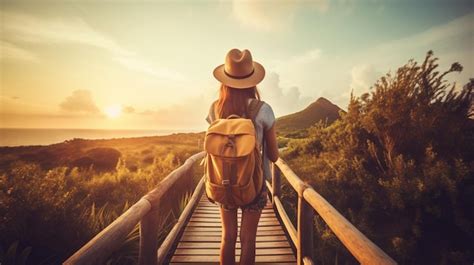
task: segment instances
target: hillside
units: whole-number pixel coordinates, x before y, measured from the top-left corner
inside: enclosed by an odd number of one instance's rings
[[[276,122],[276,127],[278,134],[285,135],[309,128],[311,126],[320,121],[326,121],[330,124],[331,123],[340,117],[339,114],[340,108],[325,98],[321,97],[304,109],[298,112],[284,116],[278,118]]]
[[[134,137],[128,138],[98,139],[93,140],[76,138],[59,143],[49,145],[6,147],[0,147],[0,173],[6,172],[18,162],[29,163],[36,163],[44,169],[52,169],[56,167],[64,166],[86,168],[93,165],[96,170],[101,171],[107,171],[114,170],[119,158],[126,159],[129,169],[136,170],[141,167],[144,167],[153,162],[155,151],[165,149],[173,150],[178,159],[182,161],[191,154],[200,151],[198,145],[203,136],[203,133],[179,133],[163,136]]]
[[[68,257],[108,225],[149,191],[157,186],[170,172],[183,163],[189,156],[202,150],[200,144],[203,138],[203,133],[180,133],[164,136],[157,136],[90,140],[78,138],[51,145],[37,146],[0,147],[0,211],[2,218],[0,224],[0,253],[6,253],[7,263],[3,262],[5,255],[0,255],[0,264],[60,264]],[[162,240],[174,224],[175,216],[179,216],[181,209],[179,205],[194,188],[201,175],[197,173],[197,177],[174,185],[167,202],[160,205],[160,229],[156,238]],[[136,264],[129,262],[121,262],[129,249],[138,249],[138,226],[127,237],[128,243],[119,251],[110,256],[103,264]],[[7,262],[21,259],[28,262]]]

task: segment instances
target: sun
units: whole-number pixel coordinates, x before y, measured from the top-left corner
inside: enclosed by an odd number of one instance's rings
[[[104,111],[107,116],[107,117],[112,118],[117,118],[121,115],[122,111],[122,107],[119,105],[112,105],[107,107],[106,107]]]

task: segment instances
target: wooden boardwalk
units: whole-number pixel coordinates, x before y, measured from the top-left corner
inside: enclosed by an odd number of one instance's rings
[[[170,264],[219,264],[219,251],[221,239],[221,220],[218,207],[208,201],[204,194],[203,194],[189,221],[186,225],[172,256],[170,260]],[[262,213],[257,230],[256,247],[256,264],[279,264],[284,265],[296,264],[296,259],[295,254],[283,229],[274,212],[269,199]],[[240,256],[240,240],[237,236],[236,253],[236,260],[238,263]],[[238,234],[240,230],[240,224],[241,212],[239,209],[238,214]]]
[[[184,264],[219,264],[219,253],[221,238],[221,222],[218,207],[207,200],[204,193],[204,176],[199,182],[179,218],[159,247],[157,243],[157,233],[159,226],[160,208],[156,207],[174,193],[176,184],[192,181],[194,164],[207,155],[203,151],[188,158],[185,163],[165,177],[155,188],[140,199],[125,212],[67,259],[63,264],[72,265],[104,264],[107,258],[115,251],[119,250],[131,231],[140,223],[139,265]],[[352,255],[362,264],[395,265],[395,261],[363,234],[318,193],[310,186],[299,178],[280,157],[273,165],[271,182],[265,181],[272,199],[273,205],[269,201],[264,209],[258,225],[256,243],[256,264],[301,264],[310,265],[314,264],[313,241],[314,214],[318,214]],[[289,185],[298,195],[298,200],[296,216],[297,223],[295,228],[281,202],[281,176],[286,178]],[[236,251],[237,263],[240,257],[240,242],[237,238]],[[238,214],[239,220],[241,215],[240,210]]]

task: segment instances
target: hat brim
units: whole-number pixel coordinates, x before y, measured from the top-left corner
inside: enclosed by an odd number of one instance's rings
[[[216,79],[222,83],[230,87],[235,88],[242,89],[249,88],[255,86],[263,80],[265,75],[265,70],[263,66],[257,62],[253,61],[254,71],[252,75],[248,77],[239,79],[240,78],[233,78],[227,75],[224,71],[224,64],[220,65],[214,69],[213,74]]]

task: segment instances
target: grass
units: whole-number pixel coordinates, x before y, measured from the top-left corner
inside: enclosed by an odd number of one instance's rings
[[[54,145],[8,148],[0,147],[0,213],[2,217],[0,224],[0,246],[5,246],[0,253],[0,264],[59,264],[72,254],[124,212],[190,156],[200,151],[197,144],[202,134],[177,134],[172,136],[149,137],[106,140],[87,140],[77,139]],[[168,206],[160,210],[160,224],[158,238],[160,244],[171,229],[190,197],[196,181],[192,181],[175,187]],[[137,225],[124,242],[118,251],[114,252],[106,262],[108,264],[137,264],[139,231]],[[84,164],[73,165],[79,159]]]

